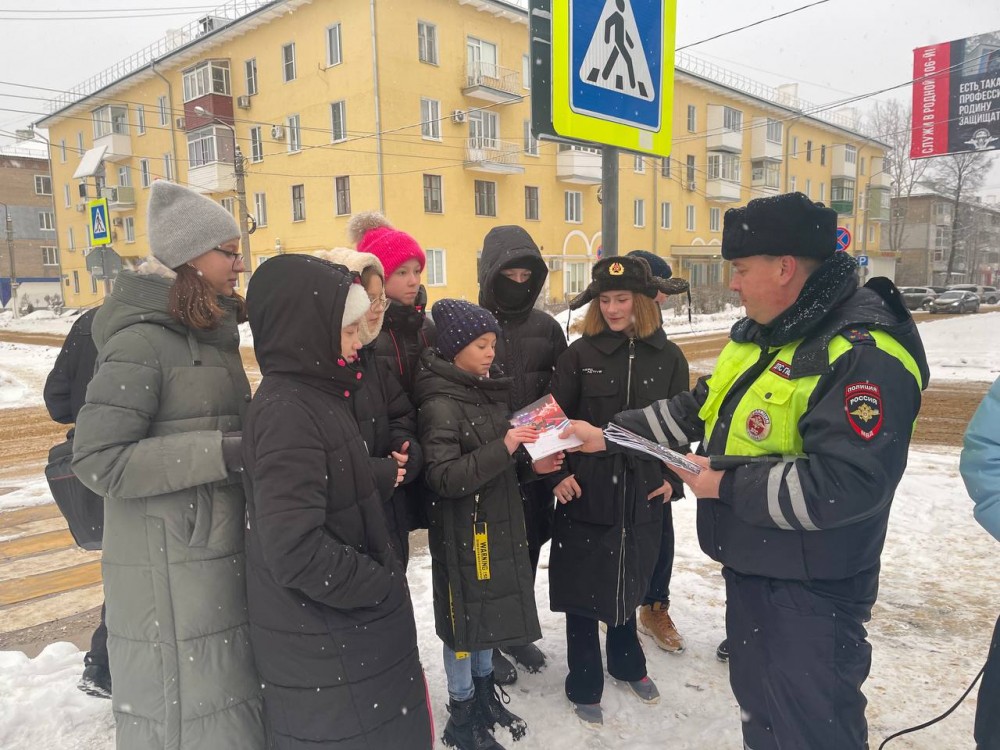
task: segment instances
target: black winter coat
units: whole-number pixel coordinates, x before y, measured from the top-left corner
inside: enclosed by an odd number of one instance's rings
[[[633,617],[646,592],[660,547],[663,497],[646,498],[666,480],[671,482],[674,497],[681,495],[679,481],[659,462],[625,454],[569,454],[567,472],[575,475],[583,496],[556,507],[550,563],[550,602],[552,610],[571,613],[619,625]],[[688,365],[680,349],[659,329],[648,338],[635,340],[610,331],[576,340],[558,361],[551,392],[568,416],[602,426],[624,408],[639,408],[688,389]]]
[[[99,307],[87,311],[74,322],[68,334],[44,385],[43,396],[47,410],[53,421],[64,424],[74,424],[77,420],[77,416],[85,401],[87,387],[94,374],[97,352],[91,333],[92,321]]]
[[[511,381],[505,378],[479,378],[462,371],[430,349],[423,352],[414,394],[418,407],[418,425],[425,458],[425,481],[430,491],[428,513],[436,630],[440,638],[455,651],[473,651],[532,642],[541,637],[535,603],[516,462],[508,453],[503,438],[509,428],[507,399]],[[474,524],[484,523],[488,540],[489,579],[479,580],[473,542]]]
[[[430,720],[411,604],[402,569],[390,547],[388,530],[370,459],[348,402],[357,391],[359,369],[344,363],[330,345],[338,340],[342,312],[350,279],[330,263],[307,256],[285,255],[258,269],[248,287],[248,307],[257,358],[264,376],[249,409],[243,432],[244,480],[247,493],[247,586],[252,645],[262,684],[268,728],[274,748],[425,749],[431,746]]]
[[[382,329],[375,342],[375,355],[388,371],[394,373],[408,395],[412,395],[415,376],[419,366],[420,353],[426,348],[436,345],[436,330],[432,321],[425,311],[427,297],[425,289],[421,286],[414,306],[406,306],[391,300],[385,313]]]

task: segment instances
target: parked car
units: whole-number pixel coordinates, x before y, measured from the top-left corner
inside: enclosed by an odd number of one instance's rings
[[[959,284],[948,286],[949,290],[969,291],[975,293],[982,304],[998,304],[1000,301],[1000,294],[996,287],[967,284]]]
[[[945,286],[931,286],[927,288],[929,288],[937,294],[941,294],[949,290],[949,288]]]
[[[899,290],[902,295],[906,307],[911,310],[928,309],[930,304],[939,294],[929,287],[900,287]]]
[[[930,313],[955,313],[978,312],[980,305],[980,300],[975,292],[952,289],[940,295],[930,302],[928,309]]]

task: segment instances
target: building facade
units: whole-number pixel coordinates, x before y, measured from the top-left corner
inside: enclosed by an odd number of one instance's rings
[[[240,2],[240,18],[205,18],[53,102],[51,115],[39,123],[49,131],[66,295],[72,304],[92,304],[104,291],[87,273],[88,229],[79,184],[86,184],[86,196],[109,196],[114,249],[127,259],[145,256],[145,209],[151,181],[168,178],[199,189],[238,213],[233,161],[234,139],[245,159],[245,202],[258,227],[249,239],[253,268],[280,252],[301,252],[347,244],[346,227],[352,213],[381,209],[394,225],[413,234],[428,253],[424,280],[432,300],[445,296],[476,299],[476,262],[484,234],[498,224],[521,224],[532,234],[551,268],[545,299],[556,305],[584,288],[601,247],[600,153],[593,149],[533,139],[530,128],[531,65],[526,10],[500,0],[416,0],[387,7],[358,0],[330,3],[288,0],[284,3]],[[888,217],[881,163],[884,147],[858,133],[849,117],[812,110],[789,89],[773,90],[680,55],[675,89],[673,154],[667,159],[622,154],[620,163],[619,250],[646,249],[667,257],[695,288],[727,282],[719,251],[724,210],[757,197],[796,189],[836,207],[859,248],[877,258],[882,224]]]

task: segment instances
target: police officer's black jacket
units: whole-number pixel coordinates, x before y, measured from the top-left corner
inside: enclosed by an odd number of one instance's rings
[[[557,505],[550,558],[550,608],[620,625],[630,618],[643,599],[659,552],[663,495],[648,501],[647,496],[662,485],[668,474],[661,463],[622,453],[589,454],[569,453],[566,472],[549,480],[553,485],[568,473],[574,474],[583,495],[567,503]],[[603,425],[625,408],[640,408],[689,388],[688,363],[679,349],[659,328],[651,337],[636,340],[610,331],[576,340],[558,360],[551,392],[569,417]],[[675,496],[680,494],[679,480],[673,479]]]
[[[421,286],[413,306],[409,306],[390,300],[385,313],[382,329],[375,342],[375,355],[388,371],[394,374],[408,395],[412,395],[414,378],[418,368],[420,352],[427,347],[434,346],[436,342],[436,333],[434,323],[425,312],[427,298],[425,289]]]
[[[275,748],[430,748],[430,725],[412,608],[401,564],[390,548],[388,529],[368,454],[348,402],[358,390],[357,368],[346,365],[333,349],[340,341],[341,316],[351,278],[329,263],[312,257],[284,255],[258,268],[248,288],[248,308],[256,355],[264,376],[249,408],[243,430],[244,484],[247,496],[247,593],[254,659],[264,687],[264,705]]]
[[[424,350],[413,396],[418,405],[418,426],[425,459],[424,479],[428,488],[429,543],[431,552],[436,631],[441,640],[457,651],[481,650],[498,646],[524,644],[540,638],[516,462],[508,452],[502,438],[510,428],[508,401],[510,378],[479,378],[442,359],[434,349]],[[489,579],[479,579],[473,545],[475,521],[485,523],[489,553]]]
[[[43,393],[45,404],[50,416],[54,421],[64,424],[72,424],[76,422],[77,416],[85,401],[87,387],[93,375],[97,356],[97,349],[92,339],[91,330],[92,321],[99,308],[92,308],[79,317],[72,326],[57,357],[53,368],[45,382]]]
[[[767,327],[743,318],[730,333],[735,342],[752,342],[762,349],[758,363],[729,387],[709,443],[700,446],[703,455],[724,455],[730,430],[750,429],[749,425],[733,424],[733,411],[761,373],[780,364],[774,359],[778,347],[801,341],[784,376],[791,380],[816,375],[820,376],[798,425],[804,457],[786,459],[774,466],[755,464],[725,471],[718,499],[699,499],[698,520],[699,539],[704,553],[740,573],[795,580],[840,580],[865,572],[873,583],[885,537],[891,501],[906,464],[910,437],[929,375],[923,348],[915,325],[893,283],[881,277],[858,289],[855,260],[840,252],[813,273],[794,304]],[[698,414],[708,395],[707,379],[703,377],[692,391],[654,405],[651,410],[623,413],[615,421],[654,440],[651,417],[670,443],[703,440],[705,424]],[[877,387],[881,394],[880,427],[876,434],[863,438],[852,424],[848,406],[850,388],[859,384]],[[919,368],[920,384],[900,360],[875,344],[872,332],[885,331],[907,351]],[[853,345],[831,365],[828,360],[828,345],[840,333]],[[874,583],[858,596],[874,601]]]

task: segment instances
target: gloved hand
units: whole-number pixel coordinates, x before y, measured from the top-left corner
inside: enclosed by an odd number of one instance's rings
[[[226,468],[230,473],[243,471],[242,444],[242,436],[240,432],[231,432],[222,434],[222,449],[224,461]]]

